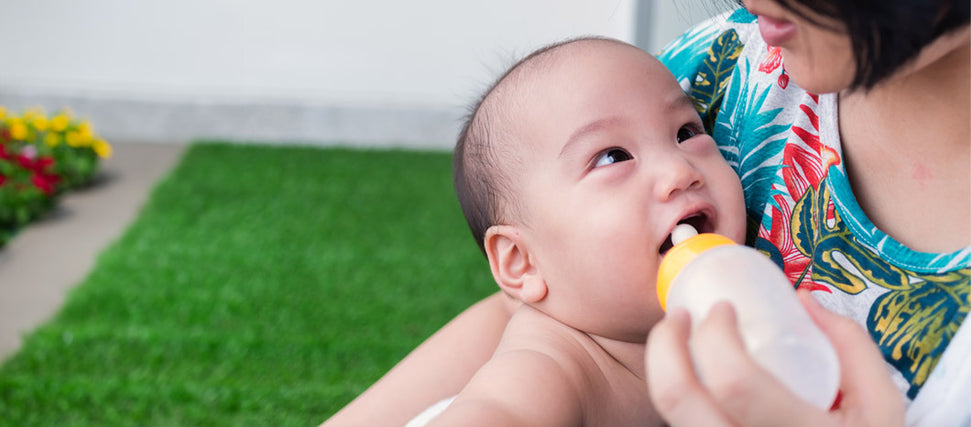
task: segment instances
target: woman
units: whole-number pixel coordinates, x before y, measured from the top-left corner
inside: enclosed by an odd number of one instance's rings
[[[692,338],[697,357],[693,366],[687,356],[685,315],[673,313],[653,329],[648,345],[648,384],[658,408],[673,425],[724,425],[752,423],[754,417],[775,424],[827,425],[867,420],[876,425],[902,424],[900,397],[908,401],[907,424],[952,425],[967,421],[969,376],[955,375],[968,361],[968,329],[958,332],[968,313],[969,211],[969,146],[969,52],[968,3],[940,1],[866,2],[746,0],[747,11],[734,14],[725,23],[708,25],[671,44],[662,58],[692,89],[717,141],[742,178],[750,219],[760,227],[754,245],[779,263],[798,287],[810,292],[826,307],[856,321],[865,331],[823,320],[840,352],[844,374],[842,410],[827,414],[809,409],[773,384],[740,350],[730,310],[713,311]],[[726,68],[734,70],[723,91],[719,77]],[[879,349],[886,365],[865,357]],[[892,383],[902,394],[884,393]],[[939,131],[933,139],[925,136],[929,130]],[[704,385],[695,376],[696,370],[705,378]]]
[[[675,42],[661,58],[692,93],[711,132],[742,179],[756,246],[777,261],[796,283],[841,317],[820,308],[803,295],[810,312],[836,346],[843,366],[842,400],[830,414],[800,404],[756,368],[740,349],[730,309],[714,310],[696,332],[693,344],[718,357],[687,358],[687,318],[674,312],[654,328],[648,342],[647,379],[654,403],[669,422],[676,425],[790,425],[794,423],[864,425],[902,424],[904,402],[914,400],[907,412],[907,423],[934,424],[936,411],[928,411],[922,394],[940,396],[936,406],[954,408],[957,421],[967,417],[966,401],[948,405],[948,391],[968,381],[937,381],[960,370],[961,350],[971,331],[959,329],[968,312],[969,244],[971,240],[971,129],[968,5],[966,1],[931,1],[745,0],[745,6],[758,20],[744,12],[709,22]],[[428,340],[366,392],[328,421],[327,425],[401,425],[430,404],[454,394],[489,357],[509,316],[508,302],[498,293],[471,307]],[[703,385],[693,372],[705,373]]]

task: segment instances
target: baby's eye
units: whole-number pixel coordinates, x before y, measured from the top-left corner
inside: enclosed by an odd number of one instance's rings
[[[598,167],[620,162],[631,160],[632,156],[625,150],[620,148],[610,148],[597,155],[594,167]]]
[[[693,127],[689,125],[686,125],[681,127],[678,131],[677,136],[677,142],[681,143],[688,139],[689,139],[703,132],[698,131]]]

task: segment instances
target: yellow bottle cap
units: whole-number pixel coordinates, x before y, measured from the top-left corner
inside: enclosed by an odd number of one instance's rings
[[[710,233],[703,233],[688,238],[671,248],[664,256],[660,264],[657,275],[657,296],[662,309],[666,311],[666,305],[667,295],[672,282],[684,266],[702,253],[717,246],[730,245],[735,245],[734,241],[722,235]]]

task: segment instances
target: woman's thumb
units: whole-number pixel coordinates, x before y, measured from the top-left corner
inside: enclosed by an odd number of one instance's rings
[[[903,400],[899,391],[891,379],[888,368],[879,349],[867,331],[859,324],[851,319],[827,310],[807,291],[801,290],[796,293],[812,319],[833,345],[840,363],[841,376],[840,389],[842,397],[841,407],[854,412],[858,410],[863,411],[854,415],[872,418],[902,422],[904,414]]]

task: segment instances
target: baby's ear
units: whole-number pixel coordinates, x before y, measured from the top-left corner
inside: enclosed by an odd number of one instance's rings
[[[517,227],[506,225],[499,225],[488,228],[484,240],[485,249],[494,279],[502,290],[513,297],[526,303],[535,303],[543,300],[546,296],[548,289],[545,281],[539,273]]]

